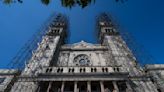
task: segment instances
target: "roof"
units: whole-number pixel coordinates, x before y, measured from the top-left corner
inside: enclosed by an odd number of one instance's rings
[[[164,70],[164,64],[149,64],[145,65],[145,68],[148,70]]]
[[[18,73],[18,70],[14,69],[0,69],[0,75],[12,75]]]
[[[103,50],[101,49],[107,49],[106,46],[104,46],[100,44],[94,44],[86,42],[82,40],[83,41],[77,42],[79,43],[70,44],[66,44],[62,46],[62,49],[67,50],[65,49],[69,50],[67,49],[72,50],[101,50],[99,49]]]

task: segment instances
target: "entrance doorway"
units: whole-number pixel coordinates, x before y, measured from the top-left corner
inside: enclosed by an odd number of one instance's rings
[[[100,84],[101,83],[97,81],[93,81],[92,83],[91,81],[91,91],[94,92],[101,92]]]
[[[87,82],[78,82],[78,86],[77,87],[79,92],[87,92]]]

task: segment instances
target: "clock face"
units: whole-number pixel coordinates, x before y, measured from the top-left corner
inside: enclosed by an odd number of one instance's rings
[[[74,58],[74,63],[78,66],[86,66],[90,65],[90,61],[88,56],[83,54],[81,55],[79,55]]]

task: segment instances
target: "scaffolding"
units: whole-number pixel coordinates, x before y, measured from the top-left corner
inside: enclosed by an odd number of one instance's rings
[[[100,29],[102,26],[99,25],[100,22],[104,22],[105,24],[105,26],[109,26],[115,28],[116,30],[117,31],[118,31],[122,38],[125,42],[126,44],[129,48],[134,56],[135,56],[137,64],[140,66],[143,66],[147,64],[154,64],[155,62],[154,58],[148,53],[149,52],[145,50],[143,46],[141,46],[129,32],[121,29],[119,25],[117,25],[117,22],[113,19],[111,15],[107,13],[101,13],[101,14],[97,16],[96,21],[97,19],[96,30],[97,38],[100,42],[100,38],[99,37],[101,33],[99,32],[101,32]]]
[[[32,34],[32,36],[25,44],[18,52],[14,58],[10,61],[8,65],[7,65],[9,69],[16,69],[20,70],[20,71],[24,69],[26,64],[29,62],[35,50],[38,48],[39,44],[42,40],[44,36],[48,33],[49,29],[57,25],[60,26],[60,24],[55,24],[59,22],[62,23],[66,23],[66,27],[68,27],[68,21],[66,16],[59,13],[60,14],[55,13],[51,13],[53,14],[48,18],[48,20],[43,23],[36,33],[35,32],[33,36]],[[66,43],[69,40],[65,40]],[[68,36],[68,31],[67,34]]]

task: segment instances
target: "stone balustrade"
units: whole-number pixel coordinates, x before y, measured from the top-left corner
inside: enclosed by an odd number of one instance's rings
[[[42,74],[43,73],[53,73],[51,74],[60,73],[76,73],[74,74],[79,73],[110,73],[121,72],[125,72],[123,68],[121,67],[114,67],[108,66],[110,67],[103,66],[105,67],[101,66],[103,67],[47,67],[43,68]]]

